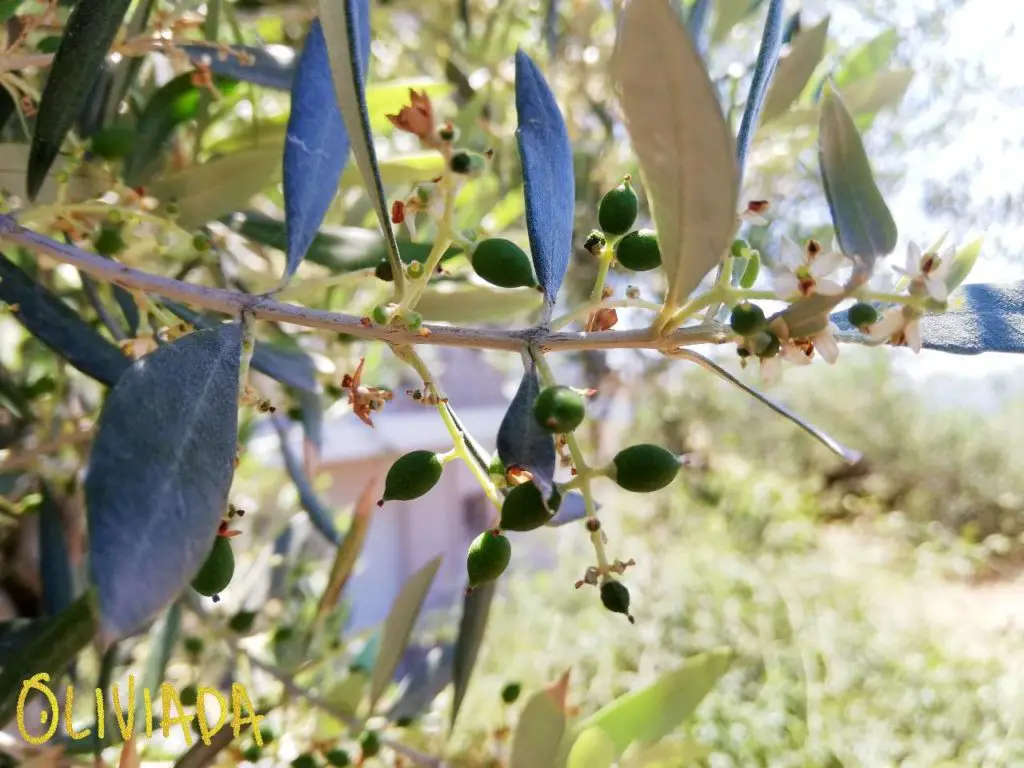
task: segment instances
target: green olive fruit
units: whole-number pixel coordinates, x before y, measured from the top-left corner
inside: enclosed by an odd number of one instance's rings
[[[663,447],[651,444],[637,444],[622,450],[613,458],[611,475],[617,484],[625,490],[636,492],[653,492],[665,487],[673,481],[678,473],[680,466],[678,457]]]
[[[126,245],[121,233],[121,227],[103,225],[94,240],[93,245],[98,254],[109,257],[119,254],[125,249]]]
[[[735,239],[730,248],[730,254],[736,258],[741,258],[745,256],[746,252],[749,248],[749,243],[743,239]]]
[[[766,318],[763,311],[758,305],[748,302],[738,303],[733,309],[730,318],[730,325],[733,331],[741,336],[749,336],[763,328],[766,323]]]
[[[132,153],[136,144],[138,133],[134,127],[126,125],[112,125],[99,131],[92,136],[90,142],[90,151],[94,154],[107,160],[111,160],[123,158]]]
[[[452,154],[449,166],[452,172],[460,175],[477,176],[486,169],[487,162],[483,155],[475,152],[463,150],[459,150]]]
[[[390,315],[386,307],[382,305],[375,305],[371,312],[371,318],[375,324],[383,326],[388,324],[390,320]]]
[[[229,539],[218,535],[206,560],[192,581],[192,586],[196,591],[205,596],[215,596],[228,586],[234,573],[235,562]]]
[[[421,328],[423,323],[423,318],[420,313],[412,311],[407,311],[404,318],[406,326],[409,330],[415,331]]]
[[[617,613],[621,613],[627,616],[631,624],[635,622],[629,612],[630,598],[628,590],[621,582],[614,580],[609,580],[602,584],[600,588],[601,601],[607,610]]]
[[[615,250],[616,259],[624,268],[636,271],[646,271],[654,269],[661,265],[661,258],[659,245],[654,231],[643,229],[631,232],[623,237],[617,244]]]
[[[622,235],[628,232],[635,222],[638,212],[638,199],[630,181],[630,177],[625,176],[620,185],[606,193],[600,202],[598,213],[598,221],[601,228],[605,233],[615,235]]]
[[[363,758],[372,757],[379,753],[381,746],[380,739],[376,732],[368,730],[364,732],[360,739],[360,747]]]
[[[419,497],[431,490],[441,477],[443,467],[436,454],[427,450],[417,450],[406,454],[395,461],[387,473],[384,492],[381,502],[393,500],[411,500]]]
[[[858,329],[867,327],[877,322],[879,316],[877,311],[873,305],[863,302],[859,302],[851,306],[847,314],[848,319],[851,325]]]
[[[503,478],[505,477],[505,467],[498,453],[496,451],[491,458],[488,467],[488,474],[491,476],[495,476]]]
[[[467,558],[467,569],[469,584],[471,588],[496,579],[506,570],[511,558],[511,545],[507,538],[497,529],[489,529],[480,534],[469,547]]]
[[[392,282],[394,279],[393,271],[390,262],[386,260],[384,260],[377,265],[374,272],[375,276],[379,279],[386,282]]]
[[[194,685],[188,685],[181,690],[179,697],[181,704],[185,706],[194,707],[198,700],[198,688]]]
[[[545,388],[535,400],[533,409],[535,418],[538,424],[551,432],[562,434],[572,432],[583,421],[585,414],[585,408],[583,396],[569,387],[559,385]]]
[[[347,751],[339,748],[334,748],[323,754],[328,764],[332,766],[342,767],[351,765],[351,759]]]
[[[58,35],[52,35],[39,40],[36,44],[36,52],[43,54],[51,54],[56,53],[61,44],[62,36]]]
[[[190,656],[197,656],[202,653],[204,646],[204,642],[201,638],[193,636],[185,637],[183,644],[186,651]]]
[[[527,482],[520,485],[513,487],[504,500],[501,510],[501,516],[499,525],[501,529],[522,532],[533,530],[542,526],[551,518],[553,512],[545,507],[542,494],[536,485],[532,482]]]
[[[759,251],[752,249],[747,252],[748,260],[742,275],[739,281],[739,286],[744,289],[749,289],[755,284],[760,271],[761,260]]]
[[[248,633],[253,628],[257,614],[255,612],[242,610],[236,613],[229,621],[229,626],[231,630],[237,633],[242,634]]]
[[[208,252],[213,246],[209,237],[204,231],[198,231],[193,234],[192,243],[193,249],[200,253]]]
[[[291,763],[292,768],[318,768],[318,762],[312,753],[303,753],[296,757]]]
[[[521,693],[521,685],[518,683],[508,683],[503,688],[501,692],[501,697],[504,703],[511,704],[515,702],[519,697]]]
[[[759,357],[763,359],[769,359],[775,357],[779,352],[781,348],[781,344],[777,335],[769,331],[760,333],[754,339],[754,353]]]
[[[472,251],[471,262],[475,273],[489,283],[502,288],[532,287],[537,284],[530,258],[518,245],[506,239],[500,238],[488,238],[478,243]]]
[[[262,755],[262,748],[256,744],[252,744],[243,751],[242,756],[245,761],[254,763],[260,760]]]

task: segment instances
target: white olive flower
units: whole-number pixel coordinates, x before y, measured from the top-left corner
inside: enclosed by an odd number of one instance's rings
[[[779,263],[773,269],[772,284],[775,291],[781,298],[789,300],[816,294],[833,296],[842,294],[844,289],[841,284],[829,277],[842,266],[847,257],[835,250],[825,253],[817,241],[810,239],[804,249],[785,235],[781,239]]]
[[[868,327],[867,336],[872,340],[878,342],[887,341],[894,346],[907,346],[917,353],[921,351],[921,338],[919,316],[915,313],[906,313],[902,307],[892,307],[884,311],[877,322]]]
[[[956,249],[952,244],[938,253],[932,252],[922,254],[916,243],[910,242],[907,249],[906,268],[892,267],[898,272],[911,280],[912,284],[922,285],[932,299],[942,302],[948,298],[948,291],[945,278],[952,264],[952,259]]]

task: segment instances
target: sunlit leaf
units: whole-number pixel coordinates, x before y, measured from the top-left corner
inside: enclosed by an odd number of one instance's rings
[[[166,203],[174,201],[180,210],[176,221],[183,227],[194,228],[246,206],[250,200],[271,182],[280,169],[280,145],[256,148],[221,157],[171,173],[156,179],[147,190],[153,197]]]
[[[27,167],[27,193],[30,200],[35,200],[52,165],[61,150],[65,138],[79,116],[89,97],[93,84],[100,75],[103,62],[132,0],[78,0],[65,24],[60,46],[55,56],[40,99]]]
[[[291,106],[283,159],[283,183],[287,230],[287,263],[284,280],[290,278],[307,252],[337,192],[340,177],[349,155],[349,137],[336,100],[327,48],[319,20],[314,20],[300,57],[291,92]],[[365,79],[369,49],[364,46],[360,52],[359,69]]]
[[[294,50],[288,46],[270,45],[264,47],[242,46],[214,46],[199,44],[178,45],[194,64],[208,66],[212,74],[279,90],[291,89],[296,67]]]
[[[67,158],[59,157],[51,164],[50,170],[43,180],[34,201],[41,205],[48,205],[56,202],[60,189],[59,174],[68,173],[70,177],[65,188],[66,200],[76,201],[96,196],[105,191],[109,181],[92,166],[82,165],[76,167]],[[10,195],[19,197],[23,195],[25,171],[30,151],[29,144],[0,143],[0,187]]]
[[[496,586],[495,581],[483,584],[467,593],[463,599],[463,606],[452,664],[452,679],[454,687],[450,726],[453,730],[466,694],[484,636]]]
[[[762,113],[762,123],[766,123],[785,113],[801,94],[824,56],[830,17],[827,17],[814,27],[799,34],[795,39],[786,55],[780,58]]]
[[[605,732],[598,727],[591,727],[580,733],[573,744],[568,757],[566,768],[611,768],[618,756],[615,743]]]
[[[419,152],[387,158],[379,161],[379,166],[382,183],[388,186],[428,182],[442,174],[445,170],[444,159],[437,151],[432,152]],[[359,169],[349,165],[341,175],[341,186],[349,186],[359,181]],[[403,260],[406,260],[403,243]]]
[[[86,476],[85,493],[89,521],[91,578],[97,587],[102,620],[102,640],[106,645],[140,630],[180,593],[206,558],[226,507],[235,461],[241,349],[241,327],[235,323],[189,334],[138,360],[110,391],[101,414]]]
[[[81,372],[109,386],[113,386],[132,363],[119,348],[105,339],[82,319],[72,309],[43,286],[34,281],[6,257],[0,254],[0,299],[18,308],[12,314],[29,332]]]
[[[716,18],[712,34],[712,42],[718,43],[722,41],[736,25],[755,9],[759,3],[751,0],[716,0],[715,4]]]
[[[945,281],[947,290],[951,293],[960,286],[975,266],[985,238],[979,238],[959,248],[952,257],[952,262],[946,274]],[[930,250],[933,252],[937,250],[937,247]]]
[[[497,451],[506,469],[517,468],[529,471],[534,482],[541,491],[544,499],[551,497],[556,460],[556,454],[553,436],[538,424],[533,412],[534,403],[540,391],[540,383],[537,372],[532,360],[528,360],[527,366],[520,384],[500,425],[497,437]]]
[[[442,557],[438,556],[429,562],[408,579],[392,605],[385,623],[380,647],[371,677],[369,700],[369,711],[373,714],[380,698],[391,682],[406,647],[429,590],[440,566]]]
[[[317,611],[317,620],[322,619],[335,607],[351,575],[363,548],[369,530],[377,497],[377,478],[373,478],[367,484],[355,503],[350,526],[336,552],[327,584],[321,598]]]
[[[664,267],[669,281],[666,303],[672,307],[684,300],[723,256],[734,235],[738,189],[738,173],[733,139],[724,119],[717,96],[691,38],[666,0],[652,0],[626,5],[612,62],[612,73],[653,212]]]
[[[196,119],[202,108],[205,89],[195,84],[191,73],[185,73],[171,80],[159,89],[150,97],[137,122],[133,152],[124,159],[124,181],[130,186],[139,186],[146,182],[153,171],[158,168],[165,148],[178,127]],[[231,93],[237,85],[236,81],[216,78],[214,85],[224,95]]]
[[[553,305],[565,275],[571,250],[575,203],[575,175],[571,148],[564,120],[552,93],[542,74],[531,59],[520,48],[515,57],[516,74],[515,81],[518,127],[516,133],[523,173],[526,219],[534,267],[549,306]]]
[[[751,143],[759,121],[762,108],[775,72],[782,44],[784,0],[769,0],[768,11],[753,75],[741,121],[737,142],[737,156],[741,179]]]
[[[383,233],[396,284],[401,285],[403,280],[400,252],[392,227],[388,202],[383,188],[367,105],[364,84],[366,77],[360,67],[370,43],[370,12],[368,0],[319,0],[318,5],[329,55],[337,101],[352,145],[353,154],[371,199],[378,222]]]
[[[509,768],[549,768],[554,765],[565,730],[566,722],[565,714],[550,695],[542,690],[533,694],[523,707],[513,738]]]
[[[417,309],[427,321],[459,323],[479,323],[497,320],[509,320],[535,311],[543,305],[543,295],[534,288],[501,289],[474,283],[462,283],[451,281],[433,283],[426,289],[417,305]]]
[[[714,650],[692,657],[679,668],[660,677],[657,682],[643,689],[625,694],[606,705],[579,725],[580,734],[592,728],[599,728],[613,743],[618,757],[633,743],[652,744],[667,736],[686,720],[729,668],[733,656],[728,650]]]
[[[892,28],[881,33],[850,53],[842,65],[838,67],[832,76],[833,81],[838,88],[843,88],[867,77],[874,75],[888,64],[899,42],[899,35],[896,29]]]
[[[820,107],[819,140],[819,165],[836,235],[843,252],[864,268],[870,269],[877,257],[890,253],[895,247],[898,235],[896,224],[874,180],[870,164],[859,133],[853,120],[835,89],[826,84]]]

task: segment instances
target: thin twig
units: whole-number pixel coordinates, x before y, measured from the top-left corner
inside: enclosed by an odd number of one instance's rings
[[[138,270],[68,244],[61,243],[21,226],[9,214],[0,217],[0,239],[74,266],[101,281],[237,317],[244,308],[259,319],[339,332],[361,338],[376,339],[393,344],[455,346],[497,350],[520,351],[530,342],[545,352],[623,348],[672,349],[695,344],[724,342],[726,336],[718,327],[685,327],[664,336],[653,335],[649,329],[597,332],[549,332],[542,329],[502,331],[425,324],[426,333],[404,329],[366,324],[362,318],[348,314],[323,311],[280,302],[272,298],[188,283]]]

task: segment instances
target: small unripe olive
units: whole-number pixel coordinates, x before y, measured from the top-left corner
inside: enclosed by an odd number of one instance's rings
[[[212,245],[209,236],[205,233],[200,231],[193,234],[192,243],[193,248],[198,252],[202,253],[210,250]]]
[[[419,312],[409,311],[405,315],[405,321],[407,329],[415,331],[422,327],[423,321],[423,317]]]
[[[252,744],[243,751],[242,756],[245,761],[254,763],[260,760],[262,753],[262,748],[256,744]]]
[[[318,768],[318,762],[312,753],[303,753],[294,759],[291,764],[292,768]]]
[[[360,739],[360,747],[363,758],[372,757],[379,753],[381,746],[380,739],[376,732],[368,730],[364,732]]]
[[[473,250],[471,257],[471,263],[476,274],[489,283],[503,288],[532,287],[537,284],[530,258],[518,245],[506,239],[500,238],[488,238],[478,243]]]
[[[423,275],[424,269],[423,263],[418,261],[413,261],[406,266],[405,270],[408,276],[413,279],[418,279]]]
[[[631,185],[630,178],[626,175],[620,185],[605,194],[599,204],[598,221],[601,228],[606,234],[621,235],[627,233],[633,225],[636,219],[638,211],[638,201],[637,196]]]
[[[775,357],[779,352],[781,348],[781,344],[777,335],[769,331],[758,334],[754,340],[754,351],[757,356],[763,359],[769,359]]]
[[[184,639],[183,645],[187,653],[192,656],[197,656],[202,653],[205,643],[200,637],[190,636]]]
[[[526,482],[511,489],[504,501],[501,509],[500,528],[504,530],[518,531],[522,532],[533,530],[542,526],[551,518],[552,512],[545,506],[542,494],[538,487],[532,482]]]
[[[850,324],[856,328],[863,328],[871,325],[877,322],[879,316],[877,311],[873,305],[863,302],[859,302],[851,306],[847,314]]]
[[[137,130],[133,127],[125,125],[112,125],[94,134],[90,141],[90,151],[96,155],[105,159],[111,160],[125,157],[134,150],[138,134]]]
[[[48,54],[56,53],[60,46],[62,38],[60,35],[51,35],[39,40],[36,44],[36,52]]]
[[[488,467],[488,474],[492,476],[505,477],[505,466],[497,452],[491,457]]]
[[[749,248],[749,243],[743,239],[735,239],[730,248],[730,254],[736,258],[740,258],[746,255],[746,252]]]
[[[541,391],[534,403],[534,415],[538,424],[551,432],[561,434],[572,432],[583,421],[585,414],[585,407],[583,397],[577,392],[569,387],[559,385],[548,387]]]
[[[643,229],[633,231],[626,235],[616,244],[615,253],[616,258],[621,265],[627,269],[638,271],[645,271],[655,269],[661,265],[661,255],[655,231]]]
[[[393,271],[390,263],[388,260],[384,260],[377,265],[374,272],[375,276],[379,279],[386,282],[392,282],[394,279]]]
[[[481,155],[475,152],[461,150],[454,153],[451,157],[449,166],[452,172],[463,175],[476,176],[483,172],[486,168],[487,163],[485,158]]]
[[[255,612],[242,610],[235,614],[229,621],[229,626],[232,631],[241,634],[247,633],[253,628],[257,614]]]
[[[329,765],[341,768],[351,765],[351,758],[346,750],[339,748],[334,748],[323,754]]]
[[[436,454],[427,450],[416,450],[402,456],[391,466],[386,477],[384,493],[381,501],[400,500],[411,500],[419,497],[431,490],[441,477],[443,468]]]
[[[467,556],[467,569],[469,584],[471,588],[496,579],[506,570],[511,558],[511,545],[507,538],[497,529],[491,529],[483,532],[470,545]]]
[[[501,699],[507,704],[512,704],[518,699],[521,693],[521,684],[513,682],[505,685],[501,692]]]
[[[763,311],[758,305],[748,302],[738,303],[733,309],[730,318],[730,325],[733,331],[739,335],[746,337],[760,330],[767,322]]]
[[[602,603],[609,611],[626,615],[631,623],[635,622],[629,612],[630,598],[628,590],[621,582],[614,580],[609,580],[602,584],[600,588],[600,592]]]
[[[214,542],[213,547],[206,560],[192,581],[192,586],[196,591],[205,596],[215,596],[228,586],[234,573],[235,562],[229,539],[218,535]]]
[[[743,273],[739,281],[739,286],[744,289],[749,289],[755,284],[760,271],[761,260],[759,251],[751,249],[747,253],[748,260]]]
[[[114,226],[104,225],[95,238],[93,244],[97,253],[106,256],[113,256],[119,254],[124,250],[126,245],[121,233],[121,226]]]
[[[622,450],[613,458],[612,464],[613,470],[612,475],[616,483],[625,490],[636,492],[653,492],[665,487],[673,481],[678,473],[680,466],[678,457],[663,447],[651,444],[637,444]]]
[[[198,688],[194,685],[188,685],[182,689],[179,698],[182,705],[191,707],[196,705],[198,698]]]
[[[387,325],[390,320],[390,316],[388,310],[383,305],[375,305],[371,312],[371,318],[376,325]]]

